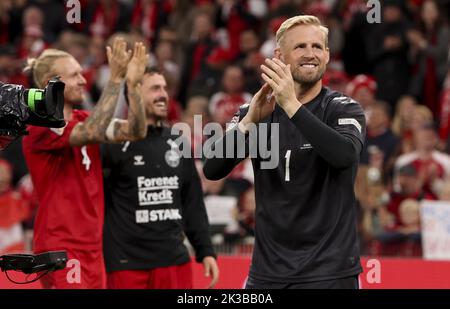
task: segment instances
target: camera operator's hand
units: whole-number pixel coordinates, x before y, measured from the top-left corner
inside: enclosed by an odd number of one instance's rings
[[[130,60],[131,55],[131,51],[126,49],[127,45],[123,38],[116,38],[113,42],[113,47],[107,46],[107,56],[110,69],[110,79],[112,82],[119,83],[122,81],[125,76],[128,64]]]
[[[146,54],[146,50],[145,45],[141,42],[136,42],[134,46],[134,50],[132,58],[128,65],[126,73],[126,80],[129,85],[133,87],[140,83],[144,75],[145,68],[149,61],[149,55]]]

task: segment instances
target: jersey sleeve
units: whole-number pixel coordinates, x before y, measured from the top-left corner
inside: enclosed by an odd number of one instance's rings
[[[248,112],[249,106],[249,104],[243,104],[245,105],[241,105],[239,109],[234,115],[230,122],[232,124],[236,124],[240,122]]]
[[[183,217],[184,230],[188,238],[195,250],[197,262],[201,262],[203,258],[209,256],[216,257],[210,238],[209,223],[203,197],[203,193],[200,179],[195,166],[194,159],[185,157],[183,167],[183,179],[184,179],[181,190]]]
[[[233,169],[237,165],[248,156],[248,136],[239,130],[238,124],[248,112],[249,104],[245,104],[240,107],[238,111],[231,120],[227,128],[226,134],[212,144],[210,148],[205,151],[206,160],[203,169],[206,178],[212,180],[218,180],[227,176]],[[224,153],[228,153],[226,146],[232,144],[226,141],[231,138],[233,142],[233,150],[230,150],[234,153],[234,157],[223,156],[219,158],[208,155],[216,149],[222,149]],[[238,157],[237,152],[241,149],[238,147],[245,147],[245,157]],[[245,141],[245,145],[238,145],[238,141],[243,140]]]
[[[65,127],[61,128],[50,128],[31,126],[29,128],[29,135],[24,138],[24,143],[28,145],[33,151],[57,151],[69,147],[71,147],[70,142],[70,136],[74,127],[79,123],[85,120],[89,116],[89,112],[79,110],[74,112],[73,119],[67,122]]]
[[[346,168],[358,162],[359,157],[362,149],[365,131],[365,126],[364,115],[359,111],[360,107],[357,103],[351,108],[339,106],[334,102],[330,102],[325,113],[325,118],[319,119],[316,115],[309,111],[307,107],[301,106],[291,119],[294,124],[311,144],[322,158],[335,168]]]
[[[33,151],[50,151],[63,149],[71,146],[69,142],[71,132],[75,126],[79,121],[69,121],[65,127],[57,129],[53,128],[35,127],[31,127],[29,130],[29,135],[24,138],[24,143],[28,144]]]

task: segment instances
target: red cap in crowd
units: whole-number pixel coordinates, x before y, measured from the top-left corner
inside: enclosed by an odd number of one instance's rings
[[[377,84],[375,80],[370,76],[362,74],[361,74],[354,77],[347,86],[346,91],[347,95],[352,96],[354,95],[359,88],[364,87],[366,88],[374,94],[375,94],[377,88]]]
[[[346,73],[342,71],[330,70],[329,70],[324,74],[323,81],[323,85],[325,86],[329,86],[335,84],[339,84],[346,83],[350,80],[349,79]]]

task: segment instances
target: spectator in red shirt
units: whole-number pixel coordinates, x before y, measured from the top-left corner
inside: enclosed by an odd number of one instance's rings
[[[377,235],[376,236],[377,242],[372,245],[378,246],[380,251],[375,253],[383,255],[421,256],[421,247],[420,240],[421,242],[420,219],[420,204],[418,200],[414,199],[404,199],[399,206],[399,224],[392,228],[388,228]]]
[[[437,145],[438,138],[433,126],[429,125],[417,129],[414,133],[414,141],[416,149],[415,151],[402,155],[396,160],[395,169],[397,171],[405,165],[413,165],[417,171],[416,181],[422,184],[422,190],[435,198],[437,198],[438,189],[443,180],[450,176],[450,156],[435,149]]]
[[[58,288],[106,288],[106,278],[102,250],[102,231],[104,216],[104,207],[102,169],[100,159],[99,143],[139,139],[144,137],[146,132],[144,107],[139,96],[139,83],[142,78],[146,62],[145,48],[142,43],[135,44],[133,57],[130,62],[131,51],[126,52],[126,42],[118,38],[106,51],[111,72],[110,78],[96,107],[91,114],[82,110],[74,110],[73,105],[82,102],[85,83],[79,63],[68,53],[52,49],[46,50],[39,58],[28,61],[38,88],[42,88],[51,77],[59,75],[65,84],[64,96],[65,100],[64,114],[67,124],[63,129],[53,129],[29,126],[29,135],[23,139],[23,147],[26,160],[39,201],[39,208],[35,220],[34,249],[36,253],[53,250],[66,250],[73,269],[67,268],[45,277],[44,286]],[[126,79],[129,104],[128,120],[112,119],[120,89],[120,83]]]
[[[399,210],[400,205],[404,200],[409,199],[423,200],[421,199],[435,200],[434,196],[431,195],[423,190],[421,181],[418,180],[418,172],[415,166],[411,164],[406,165],[401,167],[397,172],[396,178],[396,182],[390,194],[389,201],[387,205],[387,209],[394,217],[394,226],[397,226],[401,225]]]

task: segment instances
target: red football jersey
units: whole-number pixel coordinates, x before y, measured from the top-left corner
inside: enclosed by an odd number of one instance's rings
[[[38,252],[50,250],[76,249],[89,250],[102,250],[102,231],[104,219],[104,204],[102,171],[99,145],[88,145],[80,147],[72,147],[69,143],[69,138],[72,130],[76,124],[85,120],[89,116],[86,111],[74,110],[72,118],[63,129],[53,129],[31,126],[29,128],[29,135],[23,138],[23,149],[26,160],[40,204],[35,220],[34,231],[34,251]]]

